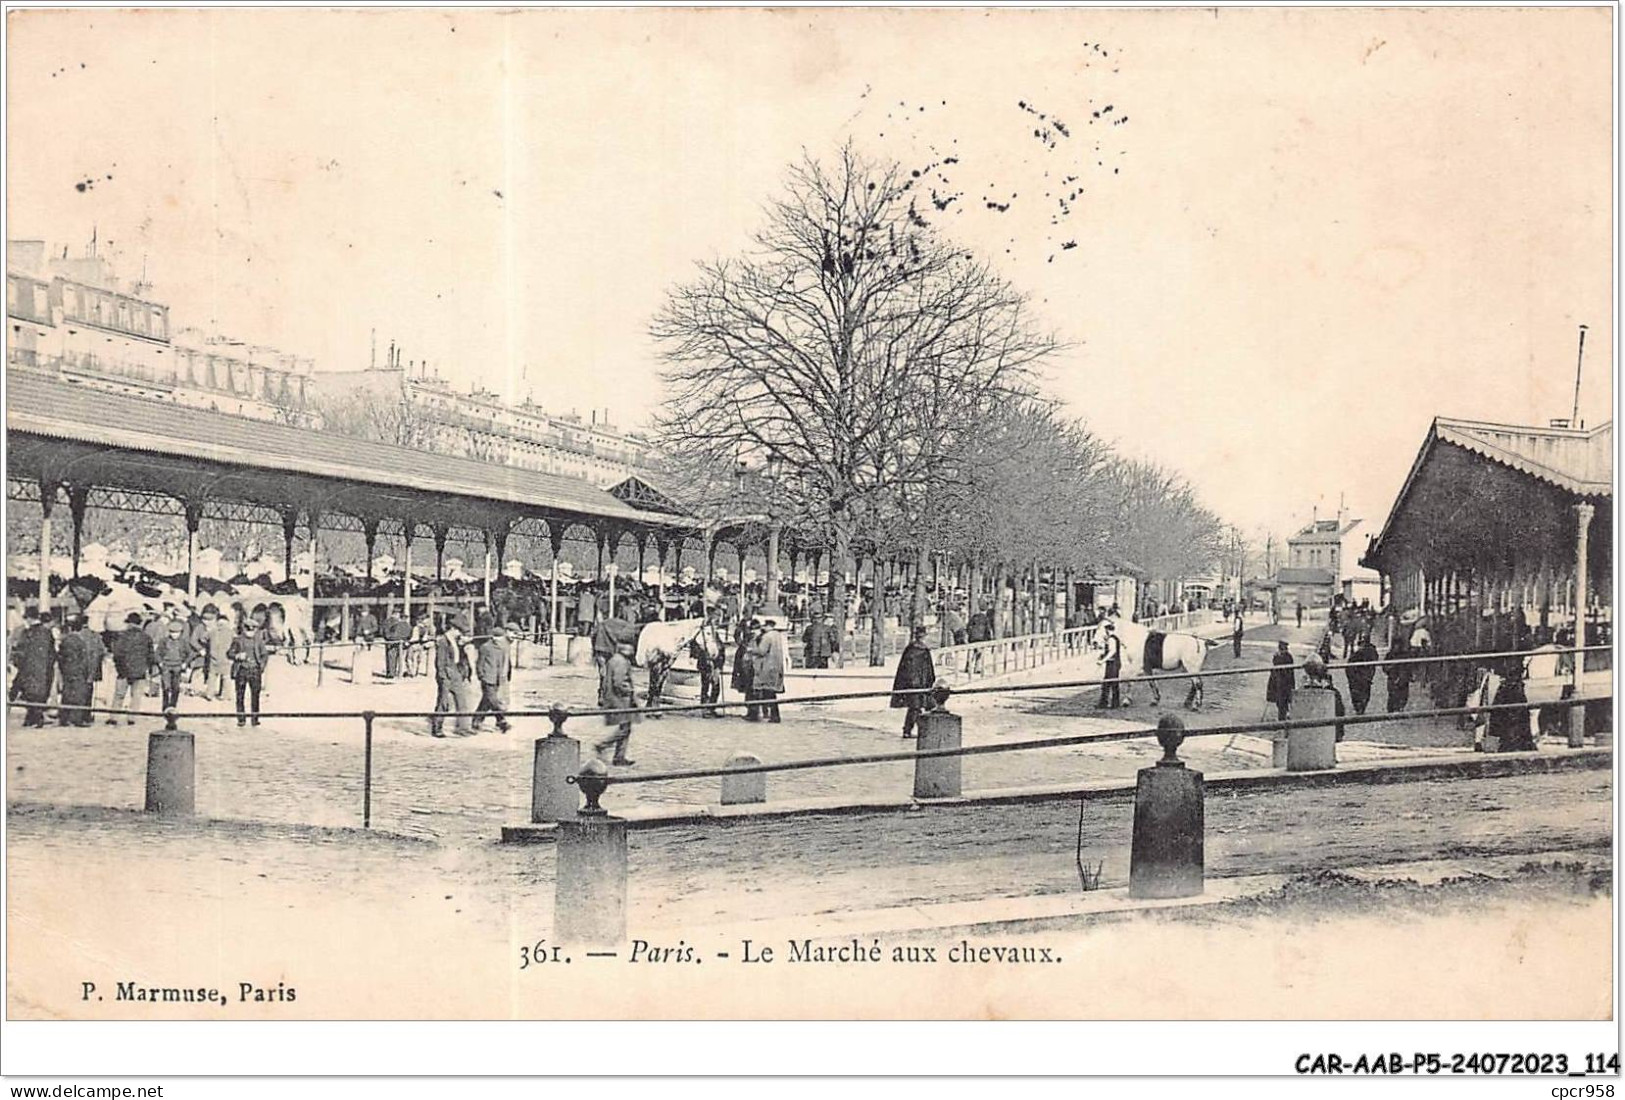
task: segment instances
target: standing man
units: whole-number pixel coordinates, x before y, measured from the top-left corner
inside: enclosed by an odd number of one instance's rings
[[[1272,660],[1272,665],[1277,666],[1270,672],[1266,692],[1266,701],[1275,704],[1277,711],[1277,721],[1287,721],[1295,685],[1295,678],[1293,669],[1294,661],[1287,642],[1281,639]]]
[[[1295,603],[1296,624],[1300,629],[1303,624],[1303,618],[1304,610],[1301,601]]]
[[[701,679],[699,703],[708,708],[701,712],[702,717],[713,719],[719,716],[713,705],[719,701],[721,689],[721,679],[725,653],[721,633],[716,621],[719,612],[714,609],[707,612],[700,628],[690,645],[690,656],[694,660]]]
[[[1096,709],[1116,709],[1121,707],[1121,686],[1119,680],[1122,667],[1122,643],[1115,630],[1114,623],[1109,620],[1102,627],[1102,653],[1104,664],[1103,682]]]
[[[1395,636],[1387,656],[1389,663],[1384,669],[1387,680],[1387,712],[1394,713],[1404,711],[1408,704],[1408,697],[1415,666],[1406,662],[1413,656],[1402,628]]]
[[[438,713],[430,718],[430,732],[433,737],[443,737],[444,712],[455,712],[454,732],[460,736],[470,735],[471,685],[473,671],[464,638],[464,621],[460,615],[448,616],[441,634],[436,641],[434,662],[437,692],[435,709]]]
[[[774,723],[781,723],[780,708],[774,700],[784,689],[785,658],[787,650],[782,633],[777,630],[775,620],[769,619],[759,625],[751,648],[752,680],[753,697],[762,702],[759,712],[760,717]]]
[[[912,631],[911,639],[901,654],[893,685],[893,692],[910,692],[910,694],[894,694],[890,702],[893,709],[906,709],[902,731],[903,739],[913,739],[921,712],[934,704],[929,696],[917,693],[917,689],[929,689],[935,686],[936,677],[932,655],[925,641],[927,628],[917,625]]]
[[[146,633],[152,644],[154,656],[150,679],[147,684],[146,693],[148,697],[157,697],[160,693],[161,679],[158,673],[156,658],[157,651],[167,635],[167,625],[173,605],[165,603],[161,611],[150,610],[144,628]]]
[[[186,623],[178,617],[169,619],[164,638],[157,648],[157,661],[162,693],[161,708],[166,710],[177,707],[183,683],[193,656],[193,648],[186,636]]]
[[[155,649],[149,636],[143,628],[142,615],[132,612],[126,616],[124,630],[114,637],[110,647],[113,658],[116,679],[111,706],[114,710],[123,709],[127,692],[130,702],[130,709],[138,711],[146,683],[154,668]],[[116,724],[118,716],[110,714],[105,721],[109,725]],[[133,725],[136,719],[126,715],[126,724]]]
[[[481,689],[481,697],[472,724],[473,731],[481,730],[485,713],[495,714],[498,732],[507,733],[511,726],[505,716],[510,672],[510,664],[506,630],[501,624],[492,624],[489,635],[479,645],[476,670]]]
[[[1239,659],[1241,655],[1242,643],[1244,632],[1244,617],[1239,607],[1235,612],[1232,632],[1233,656]]]
[[[238,628],[218,612],[213,604],[204,609],[204,619],[208,626],[205,638],[205,696],[217,701],[226,698],[226,685],[230,672],[229,650],[235,639]]]
[[[1349,686],[1349,696],[1356,715],[1364,715],[1370,700],[1379,654],[1368,635],[1361,635],[1350,660],[1354,666],[1345,670]]]
[[[81,614],[74,617],[73,631],[63,638],[58,650],[58,662],[62,679],[58,712],[59,726],[88,726],[93,723],[89,708],[94,705],[94,685],[100,678],[105,649],[100,636],[90,629],[88,617]]]
[[[243,727],[249,715],[245,713],[245,695],[250,704],[252,724],[257,727],[260,723],[260,706],[264,673],[268,663],[269,653],[264,633],[258,628],[252,618],[244,618],[237,632],[228,645],[225,658],[231,663],[231,677],[235,686],[236,720],[238,728]]]
[[[622,712],[604,715],[604,723],[613,731],[594,745],[594,751],[602,760],[606,749],[613,749],[613,754],[607,763],[616,766],[630,767],[636,763],[625,755],[636,717],[636,690],[632,669],[633,646],[629,643],[619,643],[607,662],[599,693],[599,705],[602,709]]]
[[[13,687],[15,698],[27,704],[23,726],[42,727],[45,723],[45,705],[51,693],[57,656],[56,644],[49,627],[44,624],[37,609],[28,609],[24,615],[25,624],[13,643],[11,661],[16,671]]]
[[[840,644],[833,623],[833,617],[827,614],[819,617],[809,624],[803,634],[804,654],[807,669],[828,669],[830,662],[830,657],[839,652]]]
[[[357,636],[363,648],[370,651],[378,635],[379,629],[379,622],[371,606],[363,607],[362,612],[357,622]]]
[[[385,643],[385,677],[391,679],[399,679],[402,674],[402,661],[404,646],[411,638],[411,627],[406,621],[399,608],[392,605],[383,628],[383,635]]]

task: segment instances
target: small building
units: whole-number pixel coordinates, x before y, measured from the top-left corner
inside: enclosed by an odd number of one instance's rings
[[[1320,568],[1284,566],[1278,570],[1275,579],[1276,609],[1283,615],[1291,615],[1299,605],[1306,611],[1324,611],[1331,607],[1336,588],[1336,577],[1330,570]]]

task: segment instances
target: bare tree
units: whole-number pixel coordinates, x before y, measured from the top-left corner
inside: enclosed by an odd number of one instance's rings
[[[862,158],[847,145],[828,168],[809,157],[790,171],[785,196],[771,203],[752,249],[739,257],[702,263],[696,280],[673,290],[651,328],[665,355],[666,406],[658,427],[664,449],[719,468],[776,454],[784,471],[781,518],[829,533],[831,610],[844,621],[846,571],[855,538],[887,542],[899,516],[908,515],[907,497],[930,492],[956,439],[999,401],[1029,391],[1033,366],[1057,349],[1054,337],[1036,327],[1022,296],[978,258],[942,237],[917,211],[916,174]]]

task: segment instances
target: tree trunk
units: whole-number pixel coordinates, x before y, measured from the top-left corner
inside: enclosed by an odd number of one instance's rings
[[[884,582],[881,575],[880,563],[873,556],[869,557],[871,582],[874,595],[870,603],[870,625],[869,662],[870,667],[878,667],[884,663],[885,645],[885,599]]]
[[[913,588],[910,613],[910,627],[924,626],[927,608],[926,587],[926,567],[927,551],[922,547],[916,551],[916,559],[914,567]]]
[[[836,517],[831,525],[833,537],[829,558],[827,583],[828,611],[834,618],[834,626],[837,638],[843,646],[846,636],[848,599],[846,565],[850,552],[850,529],[842,518]]]
[[[1003,611],[1003,601],[1007,583],[1005,562],[999,561],[995,567],[994,582],[990,611],[991,634],[995,639],[1007,636],[1009,632]]]

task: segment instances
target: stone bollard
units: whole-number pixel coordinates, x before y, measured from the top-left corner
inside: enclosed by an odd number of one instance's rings
[[[766,773],[757,772],[738,775],[725,775],[721,777],[720,805],[762,803],[766,801]],[[736,753],[729,758],[725,766],[731,768],[759,766],[762,762],[755,756],[744,753]]]
[[[145,812],[169,816],[189,816],[195,811],[195,746],[193,734],[177,731],[175,714],[172,710],[165,713],[166,730],[150,733],[148,743],[145,804]]]
[[[918,757],[915,762],[913,796],[918,799],[959,797],[962,793],[961,756]],[[962,718],[939,708],[921,714],[918,722],[916,751],[957,749],[962,746]]]
[[[568,781],[580,768],[580,743],[563,733],[563,726],[570,713],[560,704],[556,703],[550,708],[548,717],[553,724],[553,730],[547,737],[535,739],[534,746],[531,821],[535,823],[563,821],[575,818],[579,807],[579,795]]]
[[[1296,728],[1286,731],[1286,752],[1285,769],[1290,772],[1300,772],[1334,769],[1336,762],[1336,728],[1333,723],[1323,726]],[[1322,687],[1305,686],[1294,693],[1291,717],[1295,720],[1322,719],[1335,720],[1337,696],[1335,690]]]
[[[569,637],[566,649],[566,663],[571,666],[587,666],[592,664],[592,641],[590,637],[573,635]]]
[[[588,802],[574,818],[559,822],[558,829],[554,933],[561,944],[591,947],[617,947],[625,941],[627,924],[627,821],[607,814],[597,803],[608,783],[606,764],[591,757],[575,778]]]
[[[1177,749],[1184,739],[1184,726],[1177,716],[1167,715],[1159,721],[1157,737],[1165,755],[1155,766],[1139,770],[1133,822],[1129,893],[1132,898],[1181,898],[1203,893],[1204,867],[1204,789],[1202,773],[1189,769],[1176,757]]]

